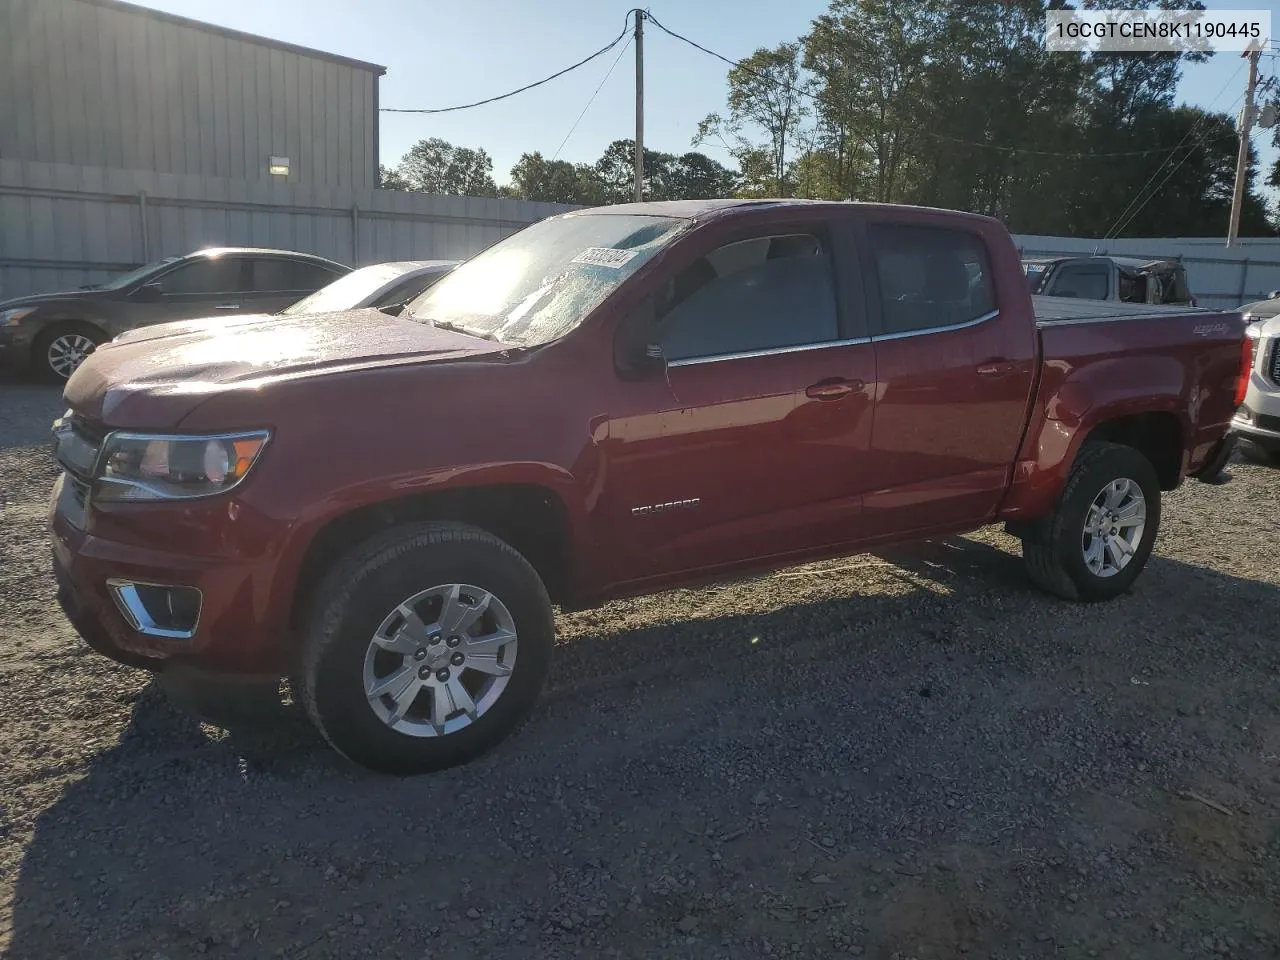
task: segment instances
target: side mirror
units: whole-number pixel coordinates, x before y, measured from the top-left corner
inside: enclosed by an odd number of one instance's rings
[[[157,302],[163,297],[163,289],[159,283],[152,282],[145,284],[137,289],[133,294],[131,298],[137,301],[146,303]]]
[[[404,303],[390,304],[378,308],[380,312],[392,317],[396,317],[400,315],[406,307]]]
[[[660,374],[666,367],[666,361],[660,343],[656,342],[657,327],[652,297],[647,297],[619,324],[615,337],[615,365],[618,372],[624,379],[637,380]]]

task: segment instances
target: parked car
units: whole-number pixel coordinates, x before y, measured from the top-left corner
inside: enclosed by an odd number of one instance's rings
[[[208,704],[246,696],[290,675],[298,699],[328,741],[352,761],[402,775],[466,762],[507,736],[535,702],[555,644],[552,603],[571,608],[1001,523],[1021,539],[1031,579],[1068,600],[1104,601],[1128,591],[1148,560],[1161,518],[1161,496],[1217,458],[1247,375],[1240,315],[1185,308],[1117,312],[1082,303],[1081,319],[1039,325],[1014,243],[994,218],[900,206],[789,201],[686,201],[577,210],[530,226],[464,263],[394,317],[368,310],[102,346],[69,381],[55,437],[62,472],[51,497],[54,566],[63,610],[89,646],[118,661],[157,671],[167,688]]]
[[[400,309],[457,266],[460,260],[432,260],[428,261],[405,261],[381,263],[357,269],[280,311],[283,316],[306,315],[370,307],[391,311]]]
[[[113,342],[133,342],[199,332],[211,332],[260,323],[270,323],[283,316],[304,316],[372,307],[395,315],[406,304],[455,267],[459,261],[435,261],[408,261],[377,264],[354,270],[276,313],[238,315],[233,319],[221,317],[169,322],[128,331],[115,338]]]
[[[1232,430],[1241,439],[1241,451],[1251,459],[1265,463],[1280,465],[1280,309],[1265,317],[1258,304],[1250,304],[1243,308],[1247,334],[1253,349],[1253,362],[1246,392],[1232,422]],[[1280,308],[1280,299],[1260,302],[1267,305],[1274,304]]]
[[[0,364],[29,368],[51,381],[65,380],[98,345],[127,330],[173,320],[205,316],[217,312],[274,312],[327,285],[351,268],[317,256],[286,251],[251,248],[210,248],[181,257],[170,257],[139,268],[100,285],[79,290],[27,296],[0,303]]]
[[[1095,256],[1082,257],[1033,258],[1022,261],[1029,289],[1033,295],[1040,295],[1163,305],[1197,305],[1188,287],[1185,266],[1176,259],[1147,260],[1136,258]]]

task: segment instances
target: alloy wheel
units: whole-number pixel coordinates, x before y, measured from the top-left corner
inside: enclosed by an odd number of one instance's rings
[[[1106,485],[1094,499],[1086,514],[1081,546],[1085,563],[1090,572],[1099,577],[1111,577],[1121,572],[1129,564],[1141,545],[1147,519],[1146,499],[1139,485],[1129,478],[1117,478]]]
[[[516,662],[518,639],[513,617],[499,598],[476,586],[463,584],[445,584],[426,589],[406,599],[385,617],[369,642],[364,661],[363,678],[366,697],[375,715],[395,732],[414,737],[442,737],[471,725],[493,707],[507,686]]]

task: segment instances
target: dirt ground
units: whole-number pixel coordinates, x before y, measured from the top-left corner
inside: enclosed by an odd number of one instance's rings
[[[1016,541],[995,530],[888,555],[825,563],[717,588],[671,593],[559,618],[560,642],[549,688],[527,726],[495,752],[465,768],[405,781],[363,774],[329,751],[290,704],[258,732],[231,735],[177,714],[144,676],[85,651],[54,606],[44,514],[53,469],[45,439],[60,402],[55,390],[11,384],[0,391],[0,953],[15,958],[182,958],[193,956],[320,958],[621,957],[1128,958],[1280,957],[1280,471],[1236,463],[1224,488],[1191,483],[1168,498],[1158,552],[1132,594],[1106,606],[1075,606],[1044,597],[1023,578]]]

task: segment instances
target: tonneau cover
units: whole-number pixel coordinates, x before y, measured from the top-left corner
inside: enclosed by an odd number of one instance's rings
[[[1034,295],[1032,299],[1037,322],[1042,324],[1075,321],[1085,322],[1089,321],[1114,320],[1187,314],[1221,313],[1230,311],[1210,310],[1205,308],[1175,305],[1139,304],[1116,301],[1105,301]]]

